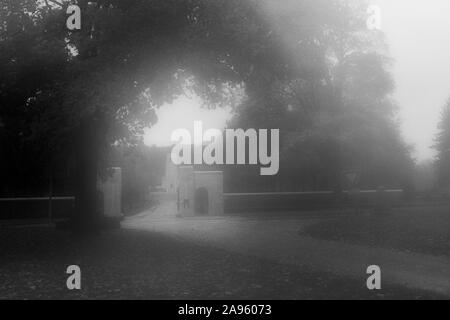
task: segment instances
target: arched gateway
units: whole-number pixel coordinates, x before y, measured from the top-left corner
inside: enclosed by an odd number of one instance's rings
[[[163,187],[170,193],[176,193],[178,213],[181,216],[209,215],[214,216],[223,215],[224,210],[223,189],[223,171],[194,171],[194,166],[176,166],[171,162],[169,154],[166,163],[166,174],[163,180]]]

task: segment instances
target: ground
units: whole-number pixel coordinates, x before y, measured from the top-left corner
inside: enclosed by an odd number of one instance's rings
[[[445,249],[448,248],[448,219],[445,208],[413,208],[397,210],[386,217],[360,216],[341,216],[322,214],[320,219],[310,217],[315,214],[290,215],[259,218],[255,217],[194,218],[184,219],[164,215],[168,208],[162,204],[160,210],[148,211],[125,220],[122,229],[104,232],[101,236],[88,239],[73,238],[67,232],[48,227],[0,226],[0,299],[103,299],[349,299],[450,299],[450,259]],[[66,267],[73,264],[81,266],[83,290],[75,292],[66,289]],[[366,268],[374,263],[382,268],[382,291],[369,291],[366,286]]]
[[[399,287],[392,287],[381,293],[369,292],[360,282],[326,273],[271,262],[267,260],[210,248],[187,242],[182,242],[157,233],[128,230],[110,231],[99,237],[82,240],[70,236],[64,232],[45,227],[10,228],[0,228],[0,299],[325,299],[342,298],[353,299],[410,298],[443,298],[442,296],[419,290],[412,290]],[[82,272],[82,290],[77,293],[66,289],[66,267],[73,264],[80,265]]]
[[[417,207],[413,208],[407,208],[397,209],[387,215],[364,215],[348,216],[343,218],[330,221],[324,221],[309,227],[305,233],[313,237],[326,240],[333,240],[357,244],[381,247],[409,252],[413,252],[438,256],[450,257],[450,209],[447,207]]]

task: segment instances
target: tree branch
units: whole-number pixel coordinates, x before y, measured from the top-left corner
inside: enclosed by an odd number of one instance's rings
[[[49,1],[57,5],[59,5],[62,9],[63,5],[61,2],[54,0],[46,0],[46,2]]]

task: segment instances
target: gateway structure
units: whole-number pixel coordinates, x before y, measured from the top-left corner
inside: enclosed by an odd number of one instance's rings
[[[176,198],[178,214],[184,217],[202,215],[218,216],[223,215],[224,211],[223,188],[223,171],[195,171],[193,166],[177,166],[172,163],[169,155],[166,156],[166,172],[163,181],[163,188],[169,193],[176,194]]]

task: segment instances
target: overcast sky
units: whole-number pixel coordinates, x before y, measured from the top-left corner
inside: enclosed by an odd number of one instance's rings
[[[371,4],[379,5],[382,13],[382,30],[386,34],[391,56],[395,61],[392,71],[396,82],[395,97],[400,108],[399,114],[403,134],[407,142],[415,145],[415,156],[419,161],[433,158],[435,152],[431,149],[441,108],[450,95],[450,0],[371,0]],[[191,129],[195,120],[203,120],[205,128],[223,128],[229,115],[227,110],[208,111],[200,109],[198,101],[181,98],[172,105],[167,105],[158,111],[159,122],[146,134],[146,144],[169,145],[172,131],[179,128]]]
[[[434,152],[431,148],[436,130],[441,108],[450,96],[450,0],[372,0],[372,4],[378,4],[382,11],[382,28],[387,37],[391,55],[395,61],[393,73],[397,86],[395,96],[400,108],[400,119],[402,123],[402,131],[406,140],[415,145],[415,154],[418,160],[424,160],[433,158]]]
[[[227,122],[231,115],[231,111],[225,108],[221,108],[213,110],[209,110],[201,107],[201,101],[195,98],[190,98],[183,96],[175,100],[173,104],[166,104],[156,111],[158,118],[157,123],[146,132],[145,139],[145,143],[149,145],[166,146],[171,145],[171,136],[173,131],[181,128],[189,130],[193,137],[193,130],[194,122],[199,120],[203,122],[203,130],[205,131],[212,128],[223,129],[225,128]]]

